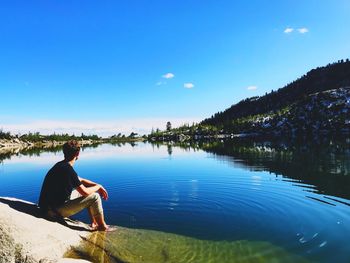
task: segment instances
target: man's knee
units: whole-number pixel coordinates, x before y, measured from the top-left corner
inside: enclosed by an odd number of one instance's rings
[[[95,192],[95,193],[90,194],[92,200],[96,201],[95,202],[100,200],[101,199],[99,194]]]

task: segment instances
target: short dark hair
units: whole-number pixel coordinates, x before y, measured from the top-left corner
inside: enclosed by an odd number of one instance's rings
[[[70,161],[80,152],[81,147],[79,142],[75,140],[69,140],[71,141],[67,141],[63,146],[63,151],[65,160]]]

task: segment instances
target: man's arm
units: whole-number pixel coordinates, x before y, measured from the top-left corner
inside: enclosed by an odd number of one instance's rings
[[[86,196],[91,194],[95,192],[97,192],[101,195],[104,200],[107,200],[108,198],[108,194],[106,190],[103,186],[96,183],[87,179],[86,179],[79,177],[79,181],[80,180],[82,184],[75,189],[83,196]]]
[[[95,186],[98,184],[90,180],[84,178],[78,177],[82,184],[87,187]]]

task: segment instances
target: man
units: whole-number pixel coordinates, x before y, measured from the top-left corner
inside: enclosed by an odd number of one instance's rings
[[[55,216],[68,217],[81,211],[82,209],[87,208],[91,219],[91,227],[95,230],[104,231],[113,230],[104,222],[104,216],[100,194],[104,200],[108,200],[108,194],[104,187],[89,180],[78,177],[77,173],[74,171],[73,166],[76,160],[78,160],[80,149],[80,145],[76,140],[71,140],[63,145],[64,160],[57,163],[49,170],[44,180],[41,191],[39,201],[39,207],[47,216]],[[81,195],[77,198],[71,199],[71,195],[74,188]]]

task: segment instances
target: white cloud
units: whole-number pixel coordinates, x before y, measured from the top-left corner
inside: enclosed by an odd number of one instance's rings
[[[308,29],[304,27],[305,28],[299,28],[298,31],[299,33],[304,34],[310,31]]]
[[[128,135],[132,132],[135,132],[141,135],[150,133],[153,127],[154,129],[158,128],[164,130],[166,125],[167,121],[171,122],[173,127],[176,127],[186,123],[190,124],[201,121],[202,119],[195,117],[191,118],[162,118],[128,119],[117,119],[106,121],[97,121],[93,120],[85,121],[77,121],[69,120],[65,121],[57,120],[43,120],[21,121],[5,121],[5,119],[0,119],[1,127],[4,131],[9,131],[14,134],[22,133],[21,134],[32,132],[40,132],[41,134],[64,133],[80,135],[81,133],[88,134],[97,134],[100,136],[108,136],[119,133]]]
[[[303,27],[301,28],[296,29],[299,33],[304,34],[310,31],[307,29],[309,28]],[[293,32],[294,30],[295,29],[291,27],[287,27],[284,31],[284,33],[289,34]]]
[[[293,28],[287,27],[284,31],[284,33],[288,34],[293,32],[295,30]]]
[[[171,79],[175,77],[176,76],[172,73],[167,73],[163,75],[162,78],[169,79]]]
[[[195,86],[194,85],[193,83],[184,83],[184,88],[191,89]]]
[[[255,86],[249,86],[248,85],[247,90],[255,90],[259,87]]]
[[[166,81],[158,81],[156,84],[158,86],[167,84],[166,83]]]

